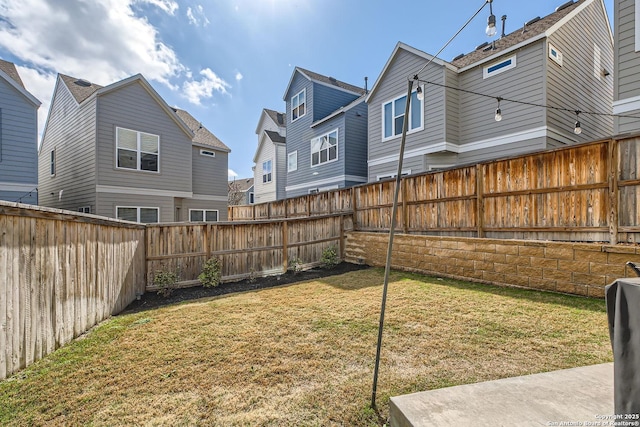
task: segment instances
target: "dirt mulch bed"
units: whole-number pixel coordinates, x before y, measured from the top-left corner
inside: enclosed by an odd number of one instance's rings
[[[369,268],[369,266],[343,262],[332,268],[317,267],[307,270],[295,272],[291,271],[280,275],[257,278],[253,280],[247,279],[234,282],[223,283],[216,287],[208,288],[201,286],[177,289],[173,291],[171,295],[167,297],[162,296],[155,292],[147,292],[138,300],[133,301],[121,314],[133,313],[191,300],[247,291],[262,289],[326,277]]]

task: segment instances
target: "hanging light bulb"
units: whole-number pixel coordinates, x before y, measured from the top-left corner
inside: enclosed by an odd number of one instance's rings
[[[497,99],[498,103],[498,106],[495,112],[495,120],[496,122],[500,122],[502,119],[502,115],[500,107],[500,104],[501,98],[498,97]]]
[[[488,18],[487,24],[486,33],[488,37],[492,37],[496,35],[497,31],[496,24],[496,18],[492,10],[492,0],[487,0],[490,6],[490,15]]]
[[[422,101],[423,99],[424,101],[424,94],[423,90],[421,86],[418,86],[416,90],[417,95],[417,99]]]
[[[576,135],[580,135],[582,133],[581,124],[579,120],[579,117],[580,111],[576,111],[576,120],[574,128],[574,132]]]

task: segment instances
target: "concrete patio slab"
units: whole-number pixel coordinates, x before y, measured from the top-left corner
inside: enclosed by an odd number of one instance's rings
[[[613,396],[613,363],[603,364],[458,386],[390,398],[391,427],[457,426],[613,426],[614,403]]]

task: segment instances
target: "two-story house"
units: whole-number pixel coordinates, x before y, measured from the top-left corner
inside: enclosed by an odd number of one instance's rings
[[[148,223],[183,221],[208,221],[227,220],[227,177],[229,148],[186,111],[170,108],[142,75],[138,74],[104,87],[85,80],[59,74],[56,83],[39,154],[39,192],[41,205]]]
[[[476,50],[447,62],[405,44],[398,43],[367,98],[369,109],[369,141],[368,180],[372,181],[395,176],[403,124],[408,82],[419,72],[419,82],[414,83],[402,174],[421,172],[610,137],[613,131],[612,107],[613,95],[613,38],[603,0],[581,0],[565,3],[545,18],[535,18],[516,30],[495,40],[479,45]],[[604,113],[598,116],[586,112]],[[576,121],[581,125],[576,131]]]
[[[258,145],[253,160],[255,165],[253,169],[254,175],[253,183],[254,203],[261,203],[283,199],[286,197],[285,191],[286,183],[286,118],[284,113],[265,108],[261,113],[256,130],[258,137]]]
[[[620,117],[615,119],[615,134],[623,134],[640,132],[640,119],[632,117],[640,117],[640,0],[616,0],[614,6],[615,47],[616,47],[614,74],[615,82],[613,112],[618,115],[631,117]]]
[[[238,205],[248,205],[254,203],[254,178],[235,178],[228,182],[229,194],[229,206]]]
[[[365,89],[297,67],[291,77],[283,98],[286,103],[287,141],[286,146],[287,164],[286,197],[293,197],[326,190],[348,187],[366,182],[367,138],[367,107],[364,101]]]
[[[37,141],[37,110],[42,103],[26,90],[14,64],[0,59],[0,200],[33,204],[38,204]]]

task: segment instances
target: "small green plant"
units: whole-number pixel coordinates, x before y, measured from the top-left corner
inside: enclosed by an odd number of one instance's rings
[[[292,273],[296,274],[302,270],[302,264],[303,264],[302,260],[296,257],[289,261],[288,266],[288,270],[294,272]]]
[[[159,271],[154,274],[153,284],[158,287],[157,293],[165,298],[170,296],[173,292],[176,287],[178,280],[178,273],[171,271]]]
[[[323,266],[327,268],[333,268],[339,264],[340,260],[338,254],[337,248],[334,244],[324,250],[322,254],[321,261]]]
[[[219,258],[211,258],[206,261],[202,271],[198,278],[198,279],[204,287],[215,287],[219,285],[221,279],[222,271],[222,264]]]

